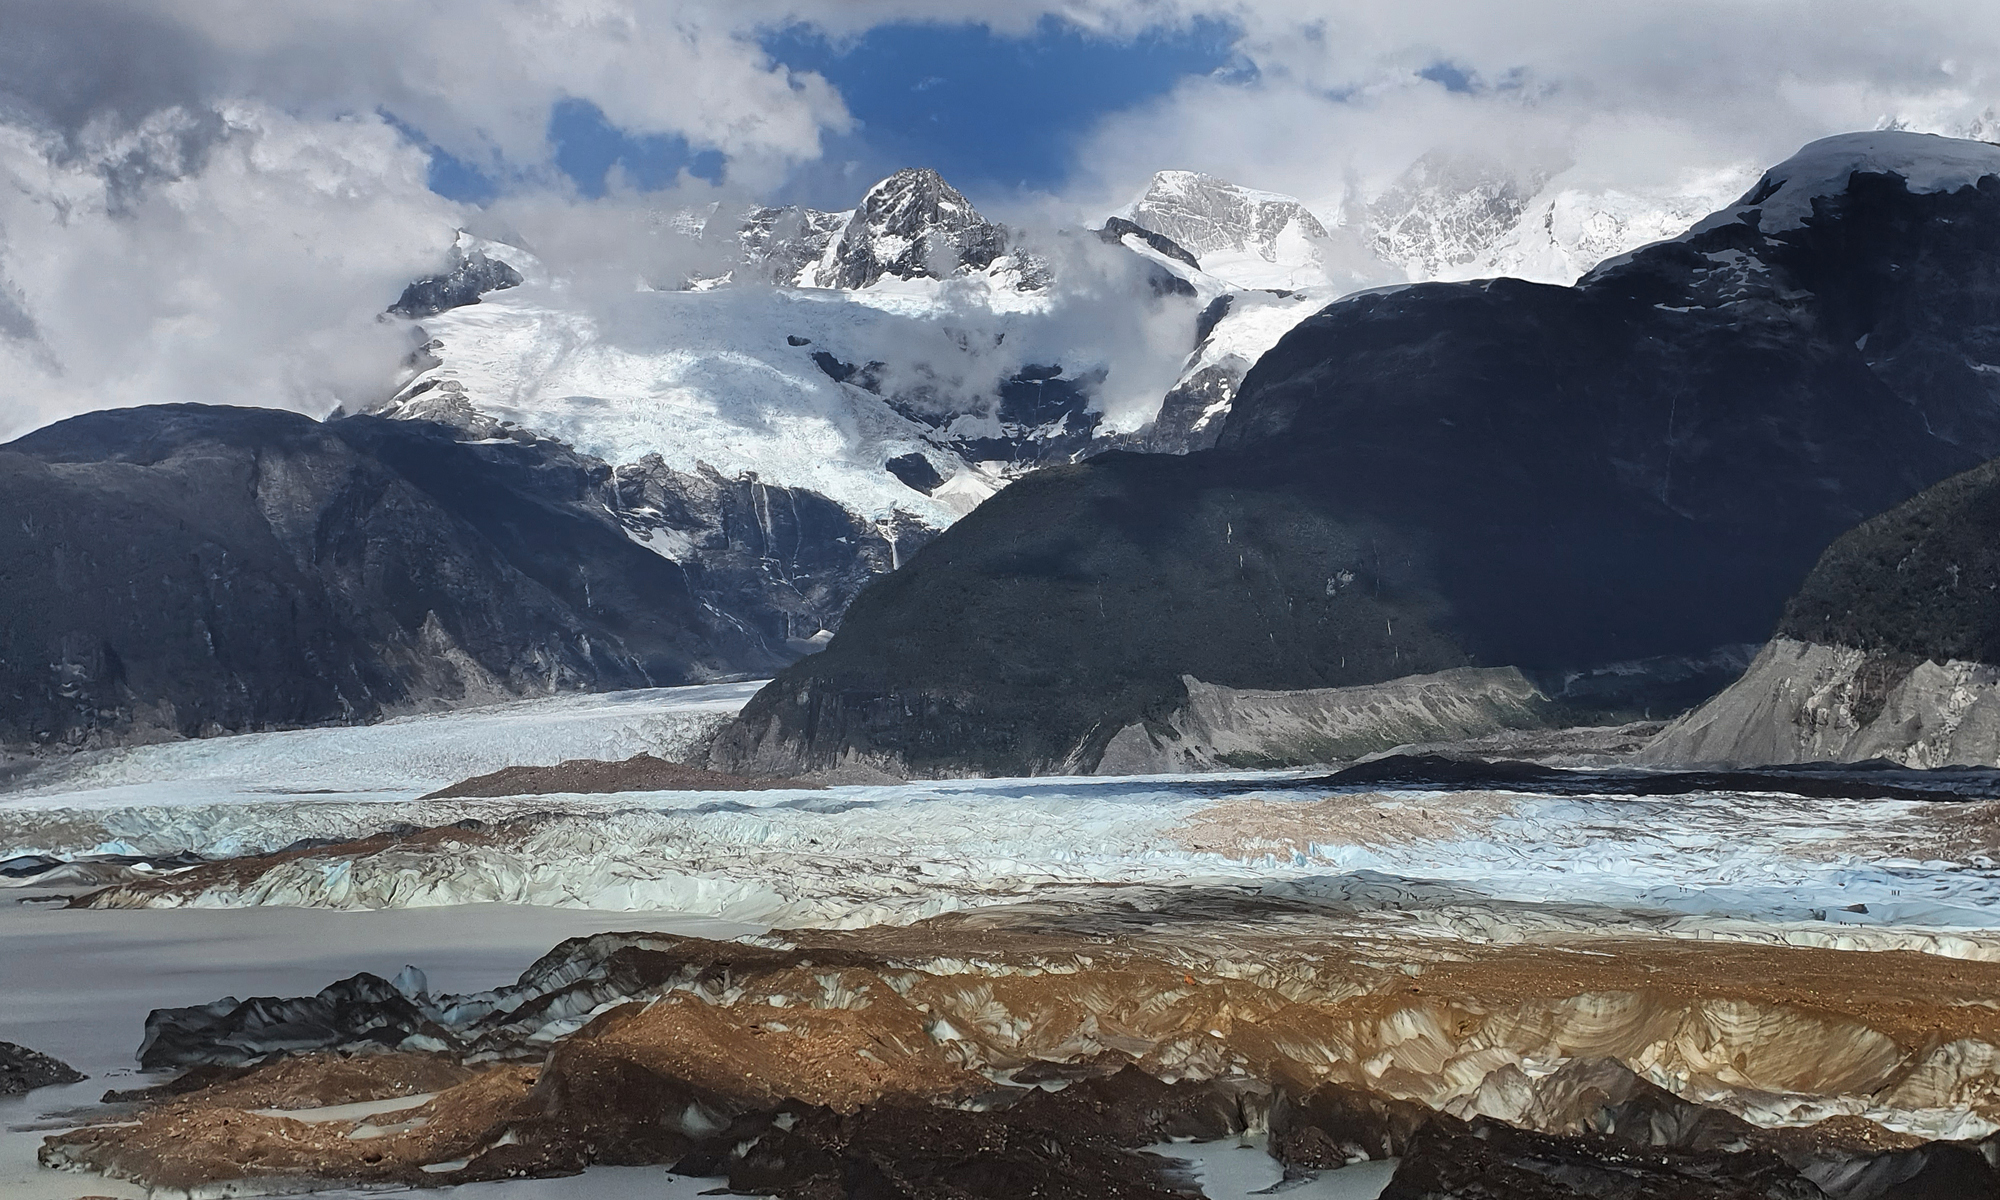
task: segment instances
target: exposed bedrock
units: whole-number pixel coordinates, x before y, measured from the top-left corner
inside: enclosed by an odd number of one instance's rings
[[[93,413],[50,426],[0,448],[0,503],[10,515],[0,535],[0,743],[84,744],[366,720],[388,713],[577,690],[683,683],[772,668],[795,654],[716,610],[691,584],[689,570],[637,543],[599,494],[609,469],[552,441],[473,439],[443,425],[359,417],[323,423],[281,411],[177,405]]]
[[[2000,763],[2000,666],[1950,659],[1941,662],[1843,646],[1818,645],[1781,637],[1770,642],[1741,680],[1668,727],[1639,753],[1639,761],[1661,763],[1766,764],[1887,760],[1914,767]]]
[[[1643,753],[1651,761],[1765,763],[1886,759],[1916,767],[2000,763],[2000,462],[1991,462],[1944,481],[1848,532],[1830,546],[1787,606],[1776,636],[1741,680],[1664,731]]]
[[[738,1192],[787,1196],[1173,1196],[1193,1190],[1140,1150],[1163,1139],[1269,1133],[1271,1150],[1294,1174],[1401,1156],[1394,1196],[1813,1197],[1992,1195],[2000,1098],[2000,1023],[1979,1000],[2000,983],[2000,965],[1916,955],[1646,941],[1500,946],[1327,939],[1298,913],[1253,912],[1214,896],[1152,911],[1048,909],[941,919],[918,926],[718,943],[660,935],[608,934],[563,943],[507,988],[471,996],[430,997],[420,975],[348,980],[311,999],[234,1002],[156,1013],[148,1025],[149,1062],[194,1064],[189,1081],[135,1097],[153,1104],[128,1123],[92,1126],[48,1139],[43,1161],[191,1191],[243,1180],[434,1184],[572,1172],[592,1163],[664,1163],[690,1174],[727,1176]],[[1910,1190],[1927,1177],[1972,1190]]]
[[[1516,667],[1532,680],[1593,679],[1587,701],[1564,700],[1570,719],[1681,710],[1720,690],[1741,667],[1713,657],[1721,648],[1764,641],[1817,558],[1844,530],[2000,452],[2000,346],[2000,149],[1892,134],[1899,150],[1961,153],[1996,172],[1954,191],[1912,192],[1898,175],[1859,170],[1812,197],[1802,224],[1765,216],[1796,164],[1777,167],[1751,196],[1681,237],[1604,265],[1570,289],[1509,280],[1425,285],[1346,298],[1298,325],[1249,372],[1214,449],[1177,457],[1111,453],[1015,483],[857,599],[828,650],[783,672],[717,745],[719,767],[798,771],[863,760],[917,774],[1088,771],[1128,726],[1171,727],[1188,675],[1220,688],[1275,691],[1354,687],[1466,667]]]
[[[1132,723],[1113,736],[1095,768],[1100,774],[1139,774],[1208,769],[1293,766],[1347,759],[1400,745],[1478,737],[1509,729],[1534,728],[1544,724],[1552,704],[1517,670],[1510,668],[1460,668],[1443,672],[1345,688],[1269,691],[1222,688],[1184,676],[1187,701],[1158,721]]]

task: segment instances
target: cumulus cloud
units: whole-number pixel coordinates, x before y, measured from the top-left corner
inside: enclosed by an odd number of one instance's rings
[[[1239,0],[1225,8],[1242,28],[1237,68],[1218,77],[1188,80],[1161,101],[1109,118],[1078,158],[1088,174],[1074,188],[1076,202],[1087,208],[1126,199],[1160,165],[1186,167],[1301,196],[1325,211],[1380,191],[1429,151],[1476,153],[1539,169],[1555,163],[1584,187],[1649,189],[1701,181],[1777,161],[1814,137],[1890,123],[1958,135],[1994,136],[2000,93],[2000,8],[1961,0],[1757,0],[1623,0],[1589,5],[1562,0],[1494,4],[1470,0],[1388,5],[1361,0]]]
[[[442,265],[453,234],[453,207],[426,189],[427,160],[378,118],[307,123],[268,108],[236,105],[195,114],[178,108],[157,111],[123,134],[62,147],[17,126],[0,130],[0,289],[15,318],[0,322],[0,437],[92,408],[172,401],[277,405],[319,412],[378,389],[407,349],[407,330],[377,319],[419,264]]]
[[[1474,154],[1583,191],[1678,191],[1697,205],[1817,135],[1884,124],[2000,138],[2000,10],[1986,0],[1423,0],[1030,0],[998,7],[982,0],[345,0],[0,0],[0,437],[82,408],[170,399],[282,404],[313,412],[381,391],[408,331],[377,317],[407,279],[438,267],[457,226],[527,240],[553,269],[608,293],[710,268],[726,250],[716,239],[668,236],[679,206],[741,207],[817,160],[828,137],[854,130],[840,96],[824,79],[771,60],[759,39],[771,30],[808,22],[838,41],[888,21],[977,21],[1019,35],[1051,16],[1114,38],[1219,17],[1240,32],[1232,64],[1133,111],[1110,114],[1078,150],[1075,178],[1056,195],[975,198],[1017,224],[1080,224],[1129,199],[1158,168],[1187,167],[1302,197],[1329,218],[1382,193],[1429,151]],[[553,165],[548,114],[561,100],[587,100],[630,135],[665,135],[726,156],[725,188],[688,181],[671,193],[580,199]],[[427,191],[425,158],[408,131],[503,180],[507,194],[484,211],[461,208]],[[1152,353],[1155,324],[1102,328],[1074,321],[1132,363]],[[1125,285],[1076,262],[1076,301]]]

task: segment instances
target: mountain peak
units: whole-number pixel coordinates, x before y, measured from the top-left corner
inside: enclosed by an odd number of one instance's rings
[[[1327,229],[1301,201],[1290,196],[1247,188],[1213,176],[1189,170],[1166,170],[1155,174],[1146,192],[1121,215],[1165,237],[1200,258],[1204,269],[1241,286],[1289,288],[1325,284]]]
[[[985,219],[966,197],[930,168],[903,168],[870,187],[818,271],[820,286],[843,288],[867,287],[885,276],[942,278],[964,269],[983,270],[1008,250],[1006,229]]]

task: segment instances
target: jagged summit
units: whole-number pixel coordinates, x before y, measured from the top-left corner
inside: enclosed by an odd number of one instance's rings
[[[816,282],[822,287],[866,288],[886,276],[943,278],[963,269],[984,270],[1008,250],[1006,228],[986,220],[966,197],[930,168],[905,168],[870,187],[818,268]]]
[[[451,264],[446,272],[418,279],[408,284],[398,301],[387,310],[396,315],[417,319],[434,316],[450,309],[478,303],[482,294],[521,286],[524,276],[510,263],[489,257],[481,248],[467,249],[467,239],[461,234],[460,242],[452,249]]]
[[[795,206],[755,208],[745,216],[739,235],[744,262],[774,283],[791,286],[814,286],[821,260],[847,227],[854,210],[831,212]]]
[[[1518,227],[1548,177],[1547,171],[1515,171],[1499,161],[1481,156],[1433,152],[1420,157],[1396,182],[1366,207],[1365,217],[1369,246],[1382,260],[1400,267],[1413,279],[1435,278],[1476,263]]]

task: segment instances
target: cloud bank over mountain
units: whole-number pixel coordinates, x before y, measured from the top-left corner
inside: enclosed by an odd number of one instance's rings
[[[1015,70],[1058,32],[1118,45],[1195,26],[1233,32],[1226,60],[1216,71],[1179,77],[1135,103],[1090,114],[1067,175],[972,199],[1017,227],[1076,225],[1131,201],[1159,168],[1189,169],[1302,198],[1327,223],[1457,170],[1474,169],[1529,194],[1685,194],[1692,212],[1738,188],[1746,171],[1826,132],[1891,124],[1977,137],[2000,136],[2000,12],[1973,2],[1570,3],[1381,5],[1280,0],[1108,0],[992,6],[961,0],[650,2],[635,0],[309,4],[299,0],[0,0],[0,366],[0,437],[88,408],[171,400],[269,404],[316,412],[375,397],[408,347],[405,329],[377,318],[411,277],[441,268],[457,226],[537,231],[549,262],[616,289],[700,256],[667,236],[674,211],[766,199],[871,138],[828,73],[796,69],[774,53],[783,31],[808,28],[836,53],[882,27],[979,22],[993,27],[992,60],[939,63],[935,73]],[[562,104],[591,105],[616,137],[667,142],[719,165],[650,191],[614,165],[599,196],[564,171],[550,116]],[[498,196],[480,209],[434,191],[441,167],[477,175]],[[1022,123],[1046,122],[1023,91]],[[927,76],[908,80],[918,104]]]

